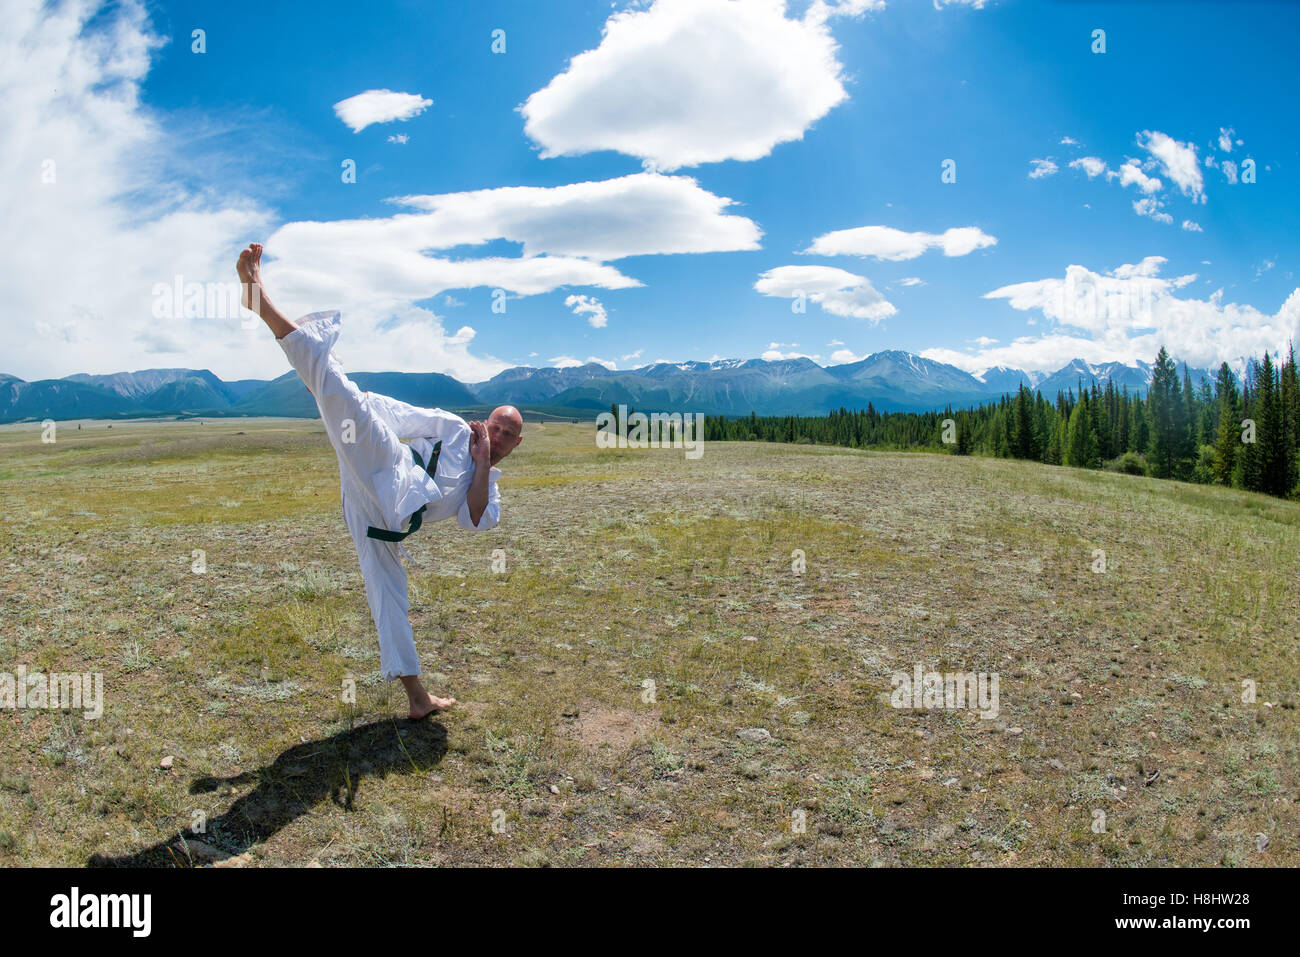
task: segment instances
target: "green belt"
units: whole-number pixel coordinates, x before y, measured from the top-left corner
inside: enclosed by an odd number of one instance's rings
[[[369,526],[367,532],[367,537],[389,542],[400,542],[420,528],[422,523],[422,516],[428,505],[423,505],[410,516],[410,523],[408,529],[404,532],[396,532],[381,528]],[[429,474],[432,479],[436,476],[436,469],[441,449],[441,439],[433,445],[431,462],[426,466],[421,456],[413,447],[409,447],[414,461]]]

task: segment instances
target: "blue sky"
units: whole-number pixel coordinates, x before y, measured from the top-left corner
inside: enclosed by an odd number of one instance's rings
[[[224,378],[280,375],[288,366],[265,332],[225,315],[157,314],[161,283],[229,283],[236,252],[251,239],[266,243],[268,292],[291,314],[341,307],[347,368],[450,372],[470,382],[512,365],[598,360],[624,369],[658,359],[808,355],[826,365],[897,347],[979,371],[995,363],[1051,371],[1077,355],[1093,361],[1151,359],[1161,342],[1199,367],[1285,347],[1300,326],[1294,271],[1298,217],[1296,98],[1289,62],[1300,16],[1293,4],[847,1],[699,0],[647,3],[277,3],[237,17],[220,3],[73,5],[61,24],[25,0],[10,0],[18,25],[0,81],[21,117],[4,144],[34,185],[13,187],[3,202],[13,259],[0,272],[10,303],[3,370],[26,378],[166,366],[208,367]],[[192,52],[192,30],[204,30],[205,52]],[[342,182],[343,161],[355,162],[356,182]],[[504,289],[505,313],[492,311],[494,289]],[[941,181],[944,161],[955,162],[955,182]],[[1105,30],[1105,53],[1093,52],[1095,30]],[[504,31],[505,52],[493,52],[493,30]],[[54,159],[57,180],[37,179]]]

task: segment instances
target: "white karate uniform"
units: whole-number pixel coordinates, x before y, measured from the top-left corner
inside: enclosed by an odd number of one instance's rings
[[[424,505],[423,526],[433,535],[432,522],[455,515],[462,529],[485,531],[497,526],[500,513],[499,468],[490,469],[489,501],[477,525],[473,524],[466,499],[476,468],[469,451],[470,428],[463,418],[439,409],[419,408],[378,393],[364,392],[348,379],[331,350],[339,334],[339,311],[313,313],[298,320],[298,328],[278,341],[290,362],[315,397],[324,427],[338,458],[344,519],[353,539],[364,579],[368,603],[379,635],[381,668],[386,679],[421,673],[409,618],[406,572],[398,556],[401,545],[367,537],[368,526],[403,532],[410,515]],[[435,480],[413,460],[410,448],[414,448],[428,464],[434,442],[442,442]],[[399,438],[411,439],[409,449]]]

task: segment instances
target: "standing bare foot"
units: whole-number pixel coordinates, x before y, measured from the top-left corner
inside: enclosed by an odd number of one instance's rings
[[[456,700],[452,698],[441,698],[430,695],[416,676],[404,676],[400,678],[408,695],[409,703],[409,717],[413,720],[419,720],[437,710],[447,709],[456,704]]]
[[[426,692],[424,701],[420,702],[414,701],[410,703],[409,717],[413,720],[419,720],[436,711],[449,709],[457,703],[455,698],[442,698],[430,695]]]

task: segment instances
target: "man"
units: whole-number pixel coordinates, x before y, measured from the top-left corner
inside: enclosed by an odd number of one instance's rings
[[[338,457],[344,518],[354,542],[364,578],[368,603],[379,635],[381,667],[386,679],[400,678],[407,693],[412,720],[455,705],[455,699],[431,696],[419,680],[420,668],[409,619],[406,572],[398,556],[400,541],[426,521],[456,517],[460,527],[483,532],[497,526],[500,510],[497,464],[522,442],[522,418],[513,406],[498,406],[485,422],[468,422],[444,410],[419,408],[378,393],[364,392],[348,379],[331,350],[339,334],[340,315],[338,311],[314,313],[292,323],[267,298],[260,275],[261,244],[253,243],[240,253],[237,269],[243,288],[243,304],[266,322],[290,362],[315,398],[325,430]]]

